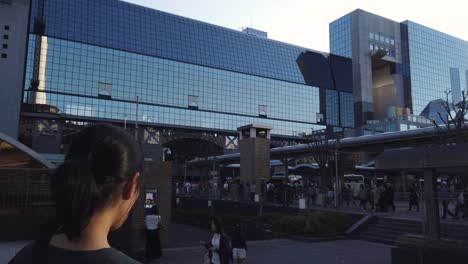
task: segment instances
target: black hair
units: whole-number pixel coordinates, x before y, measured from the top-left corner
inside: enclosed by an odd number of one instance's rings
[[[58,167],[51,183],[53,197],[56,207],[56,224],[65,235],[71,240],[79,238],[83,229],[87,226],[92,215],[98,210],[105,207],[115,198],[116,190],[121,183],[128,180],[137,173],[142,171],[143,155],[140,146],[124,129],[108,124],[97,124],[86,127],[76,135],[67,153],[63,164]]]
[[[217,217],[213,217],[210,222],[214,223],[215,227],[215,233],[222,234],[224,234],[224,230],[223,226],[222,221],[221,219]]]

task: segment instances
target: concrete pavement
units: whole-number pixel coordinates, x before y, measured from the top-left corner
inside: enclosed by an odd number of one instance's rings
[[[357,240],[344,240],[325,242],[311,243],[289,240],[281,240],[272,240],[248,242],[248,257],[246,263],[251,263],[260,264],[265,263],[272,264],[295,263],[334,264],[391,264],[391,246],[363,241]],[[205,251],[201,246],[195,247],[174,248],[164,250],[164,256],[159,263],[164,264],[191,264],[202,263]]]

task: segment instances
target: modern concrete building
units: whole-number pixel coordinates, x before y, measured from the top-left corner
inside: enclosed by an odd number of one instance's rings
[[[468,42],[424,26],[408,20],[401,23],[358,9],[330,23],[330,52],[353,59],[353,76],[355,100],[356,126],[363,128],[362,133],[366,134],[366,125],[372,125],[376,123],[395,122],[394,120],[413,120],[420,124],[412,124],[413,128],[427,125],[427,121],[413,116],[419,116],[429,102],[441,98],[445,100],[447,92],[449,101],[459,102],[463,91],[468,89]]]
[[[23,86],[27,44],[26,39],[28,30],[29,0],[2,0],[0,3],[0,131],[16,139],[18,135],[21,102]]]

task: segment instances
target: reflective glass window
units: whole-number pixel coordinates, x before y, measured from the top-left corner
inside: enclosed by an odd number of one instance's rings
[[[44,84],[41,96],[47,103],[58,107],[62,114],[122,120],[135,120],[137,100],[139,105],[138,120],[144,122],[193,127],[214,128],[235,131],[237,127],[253,122],[274,126],[274,134],[290,135],[301,132],[309,132],[311,127],[317,127],[315,116],[320,110],[319,88],[315,87],[228,71],[105,48],[48,37],[43,39],[47,44],[40,62],[45,68],[45,75],[40,77],[40,81]],[[33,65],[35,37],[32,33],[29,38],[24,101],[28,100]],[[267,113],[267,118],[258,119],[261,112]],[[192,111],[197,108],[202,111]]]
[[[404,24],[407,25],[408,34],[409,66],[411,73],[411,92],[413,111],[414,115],[419,115],[424,109],[430,101],[446,97],[444,91],[448,90],[452,91],[452,85],[458,86],[458,79],[460,84],[467,82],[462,74],[457,74],[450,68],[463,69],[468,69],[468,42],[410,21],[405,21]],[[457,87],[449,96],[449,100],[457,100],[461,97]]]

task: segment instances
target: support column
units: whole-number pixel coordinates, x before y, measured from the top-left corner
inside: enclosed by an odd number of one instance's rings
[[[435,171],[427,168],[424,172],[424,194],[425,212],[424,210],[425,218],[425,230],[423,230],[426,237],[431,240],[436,240],[440,239],[440,224],[438,200],[437,194],[436,183],[436,176]]]
[[[270,178],[270,133],[271,127],[258,125],[248,125],[237,129],[240,133],[240,165],[241,181],[244,183],[256,184],[256,191],[259,195],[261,190],[260,186],[261,179],[268,181]]]
[[[403,191],[404,192],[408,191],[407,190],[407,184],[406,175],[406,171],[403,170],[401,173],[401,183]]]
[[[263,211],[263,194],[264,182],[270,180],[270,144],[271,136],[270,132],[272,128],[268,126],[256,125],[252,124],[247,126],[239,127],[238,129],[240,136],[240,171],[242,184],[250,183],[251,184],[255,184],[256,192],[259,196],[259,215],[262,215]]]

